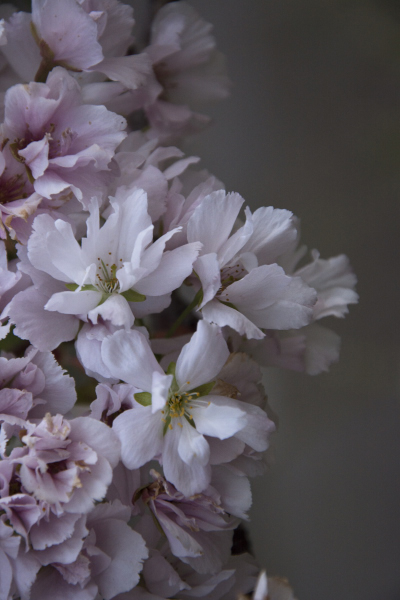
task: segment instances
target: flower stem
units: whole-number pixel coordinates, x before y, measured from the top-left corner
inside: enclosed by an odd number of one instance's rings
[[[168,331],[165,337],[168,338],[172,337],[175,332],[180,325],[188,315],[201,301],[203,293],[203,289],[200,289],[195,296],[189,305],[188,305]]]

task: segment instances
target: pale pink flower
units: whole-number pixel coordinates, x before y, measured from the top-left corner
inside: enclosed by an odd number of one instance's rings
[[[20,465],[19,476],[22,489],[33,496],[38,502],[43,502],[56,514],[61,514],[65,511],[69,513],[85,513],[92,509],[94,500],[103,500],[112,477],[112,469],[119,462],[119,443],[113,431],[101,422],[85,417],[81,417],[68,421],[60,415],[53,417],[48,413],[43,420],[36,425],[26,423],[27,434],[22,437],[23,451],[19,457],[14,459]]]
[[[186,135],[200,130],[209,122],[209,118],[195,111],[205,103],[226,98],[229,93],[230,82],[226,74],[223,56],[217,51],[214,37],[211,33],[212,25],[203,20],[190,5],[184,2],[166,4],[159,10],[152,24],[150,45],[144,50],[151,58],[154,74],[144,91],[134,92],[142,101],[145,107],[146,114],[156,135],[165,137]]]
[[[79,85],[65,70],[58,67],[51,72],[46,83],[31,83],[27,86],[17,85],[7,91],[5,101],[5,120],[2,132],[3,139],[7,139],[15,159],[23,164],[27,170],[36,192],[47,199],[69,187],[80,201],[84,195],[90,197],[93,186],[90,181],[91,177],[104,175],[119,143],[125,138],[126,119],[108,111],[103,106],[89,106],[82,103]]]
[[[289,277],[276,262],[279,256],[293,248],[297,240],[297,232],[292,213],[270,207],[259,208],[253,215],[246,208],[246,223],[232,234],[243,200],[239,194],[227,194],[221,190],[207,195],[194,211],[187,224],[187,238],[190,242],[201,241],[203,245],[200,256],[194,265],[194,271],[198,276],[202,291],[199,305],[203,318],[220,326],[228,326],[249,338],[262,339],[265,335],[261,329],[296,329],[308,324],[312,317],[313,306],[316,300],[316,292],[299,277]]]
[[[174,374],[165,374],[156,360],[144,336],[134,331],[119,331],[103,341],[102,358],[113,375],[141,389],[146,393],[135,395],[136,406],[115,419],[113,427],[121,439],[122,447],[122,460],[128,468],[137,469],[156,456],[162,463],[166,478],[174,484],[177,489],[187,496],[203,491],[209,483],[211,474],[209,462],[210,448],[205,436],[215,437],[224,440],[236,435],[249,439],[249,423],[254,423],[255,411],[258,417],[258,428],[253,429],[252,443],[262,450],[267,449],[270,422],[262,410],[250,404],[211,392],[217,377],[229,355],[229,351],[218,327],[201,320],[196,332],[180,353]]]
[[[237,519],[230,518],[219,504],[218,494],[207,493],[197,494],[193,497],[187,498],[153,469],[150,473],[155,481],[141,491],[141,499],[148,506],[167,537],[172,553],[182,561],[189,564],[199,573],[216,573],[221,570],[224,564],[229,559],[232,540],[230,531],[236,527],[238,523]]]
[[[4,26],[7,43],[3,45],[2,50],[12,68],[23,81],[45,81],[47,75],[53,68],[60,66],[74,72],[99,73],[101,77],[120,82],[127,88],[135,89],[145,83],[152,66],[147,55],[124,56],[133,40],[131,32],[134,23],[132,8],[114,0],[32,0],[32,15],[22,12],[14,13]]]

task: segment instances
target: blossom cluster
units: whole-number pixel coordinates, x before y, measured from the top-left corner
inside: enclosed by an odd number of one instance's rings
[[[133,10],[117,0],[32,0],[32,13],[16,12],[7,4],[0,16],[1,119],[0,142],[0,338],[7,347],[23,349],[0,354],[0,600],[149,600],[202,598],[232,600],[254,592],[254,600],[293,598],[285,581],[258,576],[258,567],[250,554],[232,554],[232,540],[252,504],[250,478],[266,471],[265,454],[276,427],[268,412],[262,380],[265,368],[277,367],[318,374],[339,358],[339,336],[318,322],[326,316],[343,317],[356,300],[355,277],[345,255],[324,259],[299,244],[299,223],[290,211],[267,206],[251,211],[238,193],[227,193],[219,179],[196,167],[199,158],[185,155],[175,144],[209,123],[200,105],[228,96],[230,84],[210,26],[184,1],[163,4],[152,21],[147,47],[135,41]],[[96,379],[95,396],[84,392],[84,406],[77,402],[77,384],[61,365],[72,352],[82,380]]]

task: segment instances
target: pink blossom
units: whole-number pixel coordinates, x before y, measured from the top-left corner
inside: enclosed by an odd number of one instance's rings
[[[221,570],[224,563],[228,560],[232,541],[229,531],[237,527],[237,520],[227,516],[218,502],[218,496],[213,497],[203,493],[188,499],[154,470],[150,472],[155,481],[144,489],[141,493],[141,499],[151,510],[168,539],[172,553],[183,561],[191,565],[199,573],[215,573]]]
[[[34,180],[33,186],[36,192],[47,198],[68,188],[72,190],[79,200],[91,193],[90,176],[108,170],[108,165],[118,144],[124,139],[126,123],[124,119],[100,106],[83,105],[78,84],[64,69],[56,68],[51,72],[46,83],[31,83],[27,86],[17,85],[8,90],[5,100],[5,121],[3,129],[3,137],[10,140],[10,147],[16,160],[24,164],[30,177]]]
[[[105,425],[93,419],[82,417],[68,421],[60,415],[52,417],[48,413],[43,420],[36,425],[27,423],[27,433],[21,438],[24,445],[22,454],[14,460],[21,465],[19,475],[22,489],[31,494],[39,502],[45,502],[55,514],[61,514],[65,511],[69,513],[86,513],[93,507],[94,500],[102,500],[112,479],[112,469],[119,461],[119,444],[114,433]]]

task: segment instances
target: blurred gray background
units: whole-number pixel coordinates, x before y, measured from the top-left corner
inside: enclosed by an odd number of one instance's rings
[[[226,183],[227,189],[240,192],[252,207],[271,205],[292,210],[302,221],[302,240],[311,248],[319,249],[323,258],[346,252],[359,279],[360,305],[351,307],[347,319],[329,323],[342,337],[341,361],[328,374],[312,377],[286,372],[270,373],[266,383],[271,405],[279,416],[279,433],[275,438],[276,460],[267,477],[254,481],[254,500],[250,528],[255,555],[270,573],[287,576],[300,600],[400,600],[400,447],[399,443],[400,289],[399,199],[400,111],[400,1],[380,0],[190,0],[203,17],[213,23],[219,47],[226,55],[233,86],[231,99],[214,108],[215,126],[185,145],[187,151],[202,156],[203,164]]]
[[[400,290],[399,198],[400,112],[400,1],[378,0],[191,0],[191,4],[213,25],[219,48],[225,53],[233,86],[231,99],[213,108],[214,126],[185,145],[187,151],[202,156],[202,164],[226,183],[227,189],[240,192],[252,208],[265,204],[290,209],[302,220],[302,240],[325,258],[346,252],[359,278],[360,305],[352,307],[345,321],[333,320],[330,324],[342,337],[341,361],[329,373],[314,377],[286,372],[271,372],[266,380],[270,403],[279,416],[279,432],[275,439],[276,460],[267,477],[253,481],[254,497],[250,528],[255,555],[271,574],[287,576],[300,600],[400,600],[400,446],[399,442]]]

